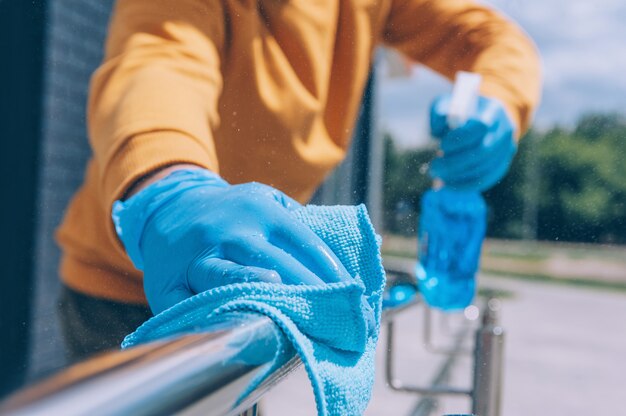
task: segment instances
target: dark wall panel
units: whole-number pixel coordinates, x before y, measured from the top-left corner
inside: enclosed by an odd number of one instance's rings
[[[61,220],[67,203],[82,180],[84,166],[90,152],[86,134],[85,116],[88,84],[91,74],[101,61],[107,25],[113,1],[107,0],[49,0],[47,25],[47,47],[45,63],[43,128],[37,212],[35,279],[36,285],[31,332],[32,346],[30,368],[31,378],[47,373],[65,364],[56,311],[60,285],[57,272],[59,252],[53,238],[54,231]]]
[[[41,100],[45,5],[43,1],[0,1],[0,237],[0,396],[21,382],[26,364],[28,345],[28,329],[30,318],[30,298],[32,287],[32,277],[33,233],[35,221],[35,208],[38,150],[40,142]]]

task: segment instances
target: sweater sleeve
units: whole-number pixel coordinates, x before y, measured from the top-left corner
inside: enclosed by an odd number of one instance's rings
[[[539,58],[535,46],[526,34],[515,24],[497,12],[470,0],[394,0],[388,16],[383,36],[384,42],[412,59],[429,67],[450,79],[460,70],[470,71],[482,74],[481,94],[499,99],[504,105],[515,124],[518,137],[526,131],[540,98],[541,79]]]
[[[118,0],[110,26],[104,62],[92,77],[88,109],[89,137],[99,171],[101,198],[106,213],[110,212],[112,203],[123,195],[127,188],[143,176],[158,168],[176,163],[192,163],[217,172],[218,166],[213,140],[212,131],[219,121],[217,108],[222,86],[220,63],[224,41],[224,13],[220,1],[202,0]]]

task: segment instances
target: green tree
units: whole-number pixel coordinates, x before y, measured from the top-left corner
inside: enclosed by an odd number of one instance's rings
[[[540,218],[539,237],[543,239],[594,242],[626,242],[626,162],[626,122],[618,115],[595,115],[583,116],[572,131],[556,128],[551,130],[544,135],[539,148],[541,164],[542,182],[539,203],[540,208],[539,213]]]
[[[545,132],[530,131],[520,142],[517,154],[506,177],[497,185],[484,194],[489,207],[488,222],[488,236],[502,238],[537,238],[547,240],[590,242],[626,243],[626,122],[623,116],[612,114],[592,114],[581,117],[573,129],[555,127]],[[391,232],[409,235],[415,234],[421,195],[432,185],[426,169],[435,154],[435,148],[399,152],[394,146],[392,139],[388,134],[385,138],[386,154],[386,169],[384,203],[386,229]]]

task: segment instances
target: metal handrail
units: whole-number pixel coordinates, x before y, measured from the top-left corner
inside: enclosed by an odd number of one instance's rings
[[[395,311],[386,321],[387,337],[387,347],[385,351],[385,376],[388,385],[392,390],[411,393],[423,396],[413,414],[430,414],[436,403],[436,396],[448,395],[467,396],[471,399],[473,414],[484,416],[499,416],[501,408],[501,391],[503,376],[504,330],[499,324],[500,301],[488,293],[486,298],[479,307],[474,307],[479,313],[474,317],[468,317],[470,321],[480,317],[480,325],[475,330],[473,350],[468,351],[463,348],[464,341],[471,328],[469,322],[462,326],[453,336],[454,340],[451,347],[445,348],[434,345],[431,332],[432,316],[428,307],[425,308],[423,340],[427,351],[435,353],[444,353],[447,357],[429,386],[418,386],[406,383],[396,377],[394,373],[394,318],[397,313],[420,302],[416,300]],[[472,384],[470,388],[459,388],[445,384],[454,363],[458,356],[469,352],[473,354]],[[415,281],[414,270],[414,261],[385,258],[387,274],[396,274],[398,281]]]
[[[255,376],[259,375],[274,358],[276,353],[293,354],[289,352],[280,351],[275,326],[269,318],[259,316],[243,322],[224,322],[211,328],[209,332],[185,335],[171,339],[158,341],[126,350],[108,353],[75,365],[48,379],[16,394],[0,405],[0,415],[48,415],[52,414],[75,415],[95,414],[102,415],[163,415],[200,408],[205,415],[236,415],[253,406],[264,393],[300,365],[300,360],[292,355],[279,358],[287,363],[272,374],[242,401],[241,396]]]
[[[125,350],[106,353],[70,367],[48,379],[22,390],[0,404],[0,415],[48,415],[52,414],[75,415],[95,414],[100,415],[164,415],[173,413],[234,416],[240,414],[255,415],[254,406],[265,393],[303,364],[292,350],[281,349],[277,328],[270,319],[261,315],[244,319],[226,321],[215,324],[201,333],[188,334],[152,342]],[[497,322],[498,303],[494,299],[487,303],[481,326],[476,332],[474,380],[470,390],[442,386],[440,380],[430,387],[407,386],[392,375],[393,332],[394,318],[400,313],[421,303],[420,297],[416,297],[406,303],[384,310],[382,319],[388,328],[388,344],[386,373],[389,386],[393,389],[430,395],[445,394],[471,395],[475,414],[494,415],[499,414],[503,331]],[[405,282],[411,268],[387,265],[391,285]],[[252,380],[266,370],[276,358],[285,364],[270,374],[252,391],[246,393]],[[456,346],[457,353],[461,344],[460,340]]]
[[[0,404],[0,415],[27,415],[31,416],[56,414],[71,415],[164,415],[176,412],[201,413],[205,415],[238,415],[250,408],[268,391],[300,366],[301,360],[291,352],[280,352],[275,326],[269,318],[260,316],[239,322],[227,321],[207,329],[207,332],[190,334],[153,342],[125,350],[106,353],[70,367],[43,381],[20,391]],[[274,359],[275,353],[292,354],[277,358],[286,363],[267,377],[260,385],[241,400],[241,396],[255,376],[259,375]],[[382,320],[390,320],[402,310],[415,305],[415,301],[385,310]]]

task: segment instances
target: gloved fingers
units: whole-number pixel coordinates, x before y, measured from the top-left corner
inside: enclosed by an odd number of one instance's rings
[[[492,159],[491,168],[480,174],[482,178],[482,182],[480,186],[480,190],[485,190],[492,187],[494,185],[504,177],[508,171],[516,151],[516,146],[511,137],[511,141],[503,141],[502,146],[499,146],[498,150]]]
[[[287,195],[283,192],[277,189],[267,185],[263,184],[258,184],[266,189],[267,195],[272,198],[282,206],[288,210],[291,211],[304,207],[299,202]]]
[[[340,261],[330,247],[307,226],[287,216],[280,219],[270,234],[270,242],[295,258],[311,271],[327,283],[344,282],[351,282],[353,279]]]
[[[156,315],[165,310],[173,306],[194,295],[190,290],[182,287],[178,287],[164,293],[152,294],[146,291],[146,295],[151,310],[154,315]]]
[[[506,174],[513,156],[514,151],[504,145],[501,150],[495,153],[482,164],[471,171],[462,176],[446,182],[446,185],[456,189],[460,189],[482,191],[491,187],[501,179]]]
[[[504,107],[500,101],[494,98],[489,98],[480,96],[478,101],[477,112],[472,118],[478,120],[486,126],[494,127],[504,118],[508,119]]]
[[[450,130],[447,120],[447,116],[450,108],[451,98],[451,94],[445,94],[436,98],[431,105],[430,112],[430,128],[432,137],[440,138],[447,134]]]
[[[503,105],[498,99],[480,96],[478,100],[478,104],[475,112],[471,117],[466,125],[472,122],[476,127],[481,125],[489,131],[493,131],[501,125],[506,124],[510,130],[514,130],[509,117]],[[447,120],[450,108],[451,98],[451,94],[445,94],[435,99],[431,105],[430,114],[430,122],[431,134],[437,138],[441,138],[448,134],[451,130]]]
[[[430,169],[431,176],[441,179],[445,183],[453,181],[461,180],[473,171],[477,169],[480,165],[486,163],[488,159],[486,155],[478,153],[474,154],[468,152],[452,155],[453,156],[444,155],[436,158],[431,162]]]
[[[256,182],[251,182],[238,185],[235,187],[241,188],[245,194],[259,194],[275,201],[288,210],[294,210],[303,206],[299,203],[279,190],[265,184]]]
[[[480,182],[477,187],[478,191],[483,191],[488,189],[492,187],[502,179],[506,174],[509,168],[509,163],[500,163],[489,170],[482,176]]]
[[[498,166],[483,166],[481,171],[474,173],[470,176],[466,176],[445,182],[447,186],[455,190],[472,191],[482,191],[491,187],[497,180],[492,179],[496,176],[491,173],[493,168],[501,170]]]
[[[431,175],[441,179],[447,184],[458,183],[474,179],[481,179],[481,176],[495,169],[497,164],[501,163],[508,166],[515,151],[515,147],[511,138],[497,141],[492,140],[493,145],[488,149],[485,148],[450,154],[445,153],[444,155],[434,160],[431,164]],[[489,140],[488,136],[485,140]]]
[[[514,126],[508,122],[499,122],[493,127],[492,131],[484,142],[484,146],[488,147],[496,142],[503,142],[507,144],[507,145],[514,154],[517,149],[517,144],[514,137],[515,131]]]
[[[275,189],[274,190],[274,198],[285,208],[291,211],[296,210],[294,209],[302,208],[301,204],[284,193]]]
[[[235,283],[257,282],[280,283],[281,279],[279,275],[276,271],[257,267],[247,266],[243,266],[230,261],[218,258],[205,258],[194,261],[187,271],[187,280],[189,288],[195,293],[200,293],[218,287]]]
[[[470,120],[460,127],[456,129],[448,131],[441,139],[441,149],[445,155],[451,155],[458,152],[464,152],[474,148],[479,149],[483,142],[484,138],[488,132],[488,127],[484,124],[477,120],[470,119]]]
[[[243,265],[263,268],[276,271],[279,275],[283,283],[290,284],[325,285],[324,281],[317,276],[290,254],[275,246],[262,238],[250,239],[243,244],[231,245],[226,246],[224,251],[225,257],[234,262]]]
[[[487,126],[490,134],[488,135],[482,145],[488,147],[499,141],[508,141],[515,149],[516,145],[514,140],[515,132],[515,127],[501,102],[498,99],[482,97],[479,105],[481,109],[475,118],[480,122]]]

